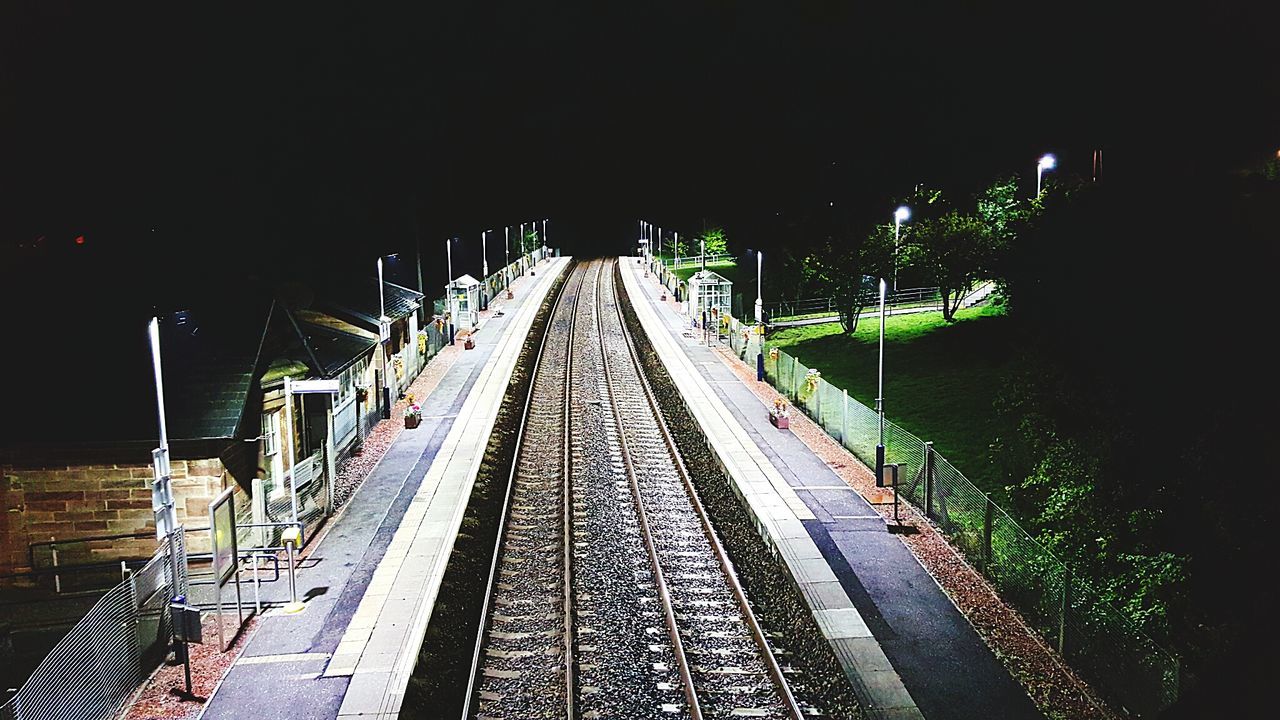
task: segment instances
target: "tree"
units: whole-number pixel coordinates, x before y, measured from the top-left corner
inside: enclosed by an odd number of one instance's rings
[[[722,228],[716,228],[705,231],[699,239],[707,255],[718,255],[727,253],[727,239]]]
[[[850,334],[854,333],[867,299],[874,295],[877,277],[882,277],[890,266],[893,240],[892,225],[887,230],[882,226],[876,228],[867,236],[835,239],[829,237],[806,255],[800,264],[803,278],[831,298],[835,304],[843,330]]]
[[[677,238],[673,238],[664,245],[664,249],[669,247],[670,248],[669,252],[673,252],[675,256],[687,258],[689,256],[688,249],[688,240]]]
[[[922,269],[931,282],[939,287],[943,306],[944,320],[952,321],[959,304],[990,265],[994,252],[993,234],[989,225],[976,215],[953,210],[936,218],[926,219],[913,223],[910,242],[905,252],[908,262]]]
[[[999,246],[1005,245],[1016,235],[1022,223],[1026,222],[1034,214],[1035,209],[1029,201],[1022,200],[1018,195],[1018,177],[1014,176],[998,179],[976,197],[976,210],[978,215],[991,231],[993,241]]]
[[[531,252],[539,248],[541,244],[539,238],[538,230],[527,230],[522,238],[521,247],[521,252],[526,253]]]

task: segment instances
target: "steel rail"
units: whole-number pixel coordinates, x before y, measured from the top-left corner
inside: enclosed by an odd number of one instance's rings
[[[596,328],[602,351],[603,371],[615,422],[622,455],[628,478],[639,525],[654,576],[678,670],[685,688],[685,694],[692,720],[702,720],[703,715],[693,682],[692,674],[676,621],[673,604],[663,574],[657,553],[656,545],[650,530],[639,487],[614,389],[613,380],[607,361],[609,356],[601,321],[600,282],[596,284]]]
[[[502,541],[505,536],[510,503],[521,456],[524,446],[524,430],[527,425],[536,381],[542,368],[542,358],[551,330],[550,326],[565,297],[566,288],[576,275],[580,287],[585,273],[578,274],[576,262],[568,277],[560,286],[537,352],[522,412],[496,537],[473,654],[472,666],[461,716],[463,720],[470,718],[470,710],[475,691],[475,683],[480,671],[480,660],[489,621],[489,610],[496,581],[498,564],[502,551]],[[571,628],[568,620],[571,608],[567,604],[565,610],[566,621],[565,656],[566,676],[569,690],[566,694],[566,720],[574,720],[573,699],[573,666]],[[574,294],[569,336],[567,340],[571,355],[573,328],[576,323],[576,310],[580,293]],[[566,361],[565,366],[566,398],[569,377],[568,370],[571,362]],[[569,449],[567,442],[564,448],[567,468]],[[567,548],[571,544],[567,536],[563,541]],[[566,589],[565,600],[569,602],[569,593]],[[568,417],[566,404],[565,422],[567,426]],[[567,575],[564,586],[569,587]]]
[[[618,285],[615,281],[613,288],[615,297],[615,307],[630,356],[635,367],[650,408],[691,503],[699,518],[703,530],[738,603],[740,609],[790,716],[795,720],[803,720],[804,714],[796,700],[768,644],[762,628],[751,607],[731,561],[713,528],[709,516],[692,483],[690,473],[685,465],[663,416],[641,362],[632,336],[622,312]]]

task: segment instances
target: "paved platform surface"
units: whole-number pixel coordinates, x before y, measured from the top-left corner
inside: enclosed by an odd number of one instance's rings
[[[872,714],[882,717],[923,717],[933,720],[1042,718],[1032,702],[934,580],[899,539],[889,533],[882,517],[799,439],[770,425],[767,406],[723,363],[715,351],[686,336],[689,320],[658,298],[662,290],[653,278],[642,279],[643,268],[632,259],[622,261],[624,281],[642,323],[685,399],[704,429],[735,425],[808,512],[795,511],[795,520],[777,517],[778,532],[791,537],[797,524],[820,558],[784,556],[805,591],[805,580],[830,573],[840,584],[838,597],[824,582],[819,596],[806,590],[812,608],[821,609],[841,600],[850,604],[866,634],[842,638],[854,628],[853,613],[846,612],[846,628],[833,634],[816,612],[846,670],[872,702]],[[898,677],[913,706],[896,707],[903,699],[889,679]],[[872,643],[888,661],[882,667],[873,663]],[[722,415],[705,423],[701,414]]]
[[[388,665],[385,656],[359,664],[364,646],[353,641],[358,636],[372,637],[372,628],[382,623],[378,649],[394,644],[416,659],[421,634],[414,644],[410,625],[401,621],[393,631],[390,615],[405,613],[403,601],[388,607],[386,615],[369,611],[373,597],[386,598],[377,589],[387,586],[388,566],[403,567],[405,546],[397,540],[396,551],[387,551],[404,527],[418,527],[433,501],[422,493],[429,475],[439,477],[444,465],[458,465],[476,446],[459,447],[460,428],[477,417],[483,425],[486,408],[499,402],[532,319],[567,257],[539,263],[536,276],[520,278],[513,286],[516,297],[504,305],[502,316],[489,318],[475,336],[476,348],[461,354],[424,402],[423,423],[415,430],[402,432],[298,571],[298,591],[308,607],[302,614],[289,616],[270,609],[201,715],[206,720],[253,717],[267,719],[336,718],[344,708],[373,717],[387,709],[391,674],[372,671],[373,665]],[[454,534],[424,535],[411,544],[415,553],[429,551],[429,537],[435,539],[437,552],[447,556]],[[439,576],[425,571],[417,577],[422,597],[411,609],[428,617],[427,578]],[[455,506],[466,501],[460,492],[441,494],[437,500],[450,499]]]

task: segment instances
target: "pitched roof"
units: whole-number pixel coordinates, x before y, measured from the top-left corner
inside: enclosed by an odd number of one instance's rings
[[[380,311],[379,302],[378,282],[376,278],[366,278],[359,282],[332,286],[317,295],[317,307],[361,326],[377,330]],[[422,305],[423,293],[385,281],[382,294],[386,316],[394,320],[406,317]]]
[[[161,351],[164,375],[167,422],[171,436],[182,439],[233,438],[237,436],[247,399],[253,384],[263,342],[272,314],[276,309],[272,300],[263,300],[243,307],[223,306],[201,311],[184,311],[170,315],[161,320]]]
[[[320,366],[313,369],[325,378],[333,378],[365,356],[377,345],[376,336],[360,331],[353,333],[335,328],[332,324],[313,322],[300,318],[299,328],[310,351],[311,365],[318,361]]]
[[[0,443],[16,447],[41,442],[62,443],[156,441],[158,437],[155,384],[147,332],[149,313],[134,306],[118,305],[105,295],[75,314],[66,310],[41,316],[28,327],[16,329],[31,340],[26,381],[11,377],[15,410],[5,417],[7,427]],[[161,316],[160,343],[168,435],[171,441],[235,438],[239,432],[275,304],[267,294],[241,291],[195,302],[186,310]]]

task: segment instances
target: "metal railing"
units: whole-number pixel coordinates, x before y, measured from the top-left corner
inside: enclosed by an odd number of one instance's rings
[[[1079,576],[1044,547],[928,443],[889,420],[885,421],[886,459],[898,465],[903,499],[913,504],[938,527],[1009,604],[1059,652],[1075,670],[1112,703],[1132,715],[1150,718],[1178,700],[1180,674],[1179,660],[1101,596],[1089,580]],[[770,348],[751,326],[727,316],[705,337],[715,337],[728,344],[740,358],[754,366],[761,352],[767,381],[868,467],[874,467],[879,431],[879,415],[819,375],[780,348]]]
[[[106,592],[89,611],[54,647],[20,688],[0,705],[0,720],[100,720],[113,717],[127,699],[167,652],[170,636],[170,615],[168,609],[172,583],[168,546],[165,542],[146,565]],[[186,568],[184,536],[179,531],[174,546],[180,560],[177,566]],[[187,583],[185,575],[177,578],[178,594],[185,594]]]
[[[804,298],[806,299],[784,300],[764,304],[763,308],[766,317],[770,321],[836,316],[839,312],[835,298]],[[886,306],[889,310],[910,307],[941,309],[941,295],[938,287],[927,287],[898,290],[887,294]],[[861,301],[865,309],[877,309],[879,300],[878,291],[871,291],[863,294]]]
[[[672,269],[695,267],[701,267],[703,259],[701,255],[696,255],[692,256],[681,256],[677,264],[675,258],[661,257],[656,258],[666,267]],[[706,257],[706,264],[726,263],[735,261],[735,256],[723,253],[721,254],[708,254]]]

